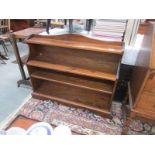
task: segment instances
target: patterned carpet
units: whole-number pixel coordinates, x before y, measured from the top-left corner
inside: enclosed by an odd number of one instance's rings
[[[77,133],[87,135],[98,135],[102,134],[115,135],[120,135],[122,131],[123,123],[123,119],[122,115],[121,104],[113,101],[111,113],[112,111],[112,119],[104,118],[89,111],[84,109],[69,107],[70,106],[65,106],[56,102],[48,101],[43,101],[31,98],[20,110],[18,114],[22,115],[28,118],[35,119],[35,120],[47,122],[56,126],[60,125],[61,124],[69,126],[71,130]],[[141,122],[140,120],[134,120],[130,126],[130,129],[128,134],[155,134],[155,127],[150,124]]]

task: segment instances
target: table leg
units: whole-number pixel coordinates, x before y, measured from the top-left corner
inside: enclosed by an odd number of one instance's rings
[[[51,19],[48,19],[47,22],[46,31],[49,35],[49,30],[51,26]]]
[[[6,63],[3,59],[1,53],[0,54],[0,58],[1,64],[6,64]]]
[[[19,88],[20,84],[31,85],[29,81],[28,82],[28,78],[26,78],[26,76],[23,66],[20,56],[19,51],[17,44],[16,39],[14,35],[15,34],[10,34],[10,36],[11,38],[14,51],[17,63],[19,67],[22,78],[22,80],[17,81],[18,86]]]
[[[6,46],[4,41],[2,41],[2,47],[3,47],[6,58],[9,59],[8,56],[8,52],[7,54],[8,50]]]
[[[73,33],[73,19],[69,19],[69,33]]]

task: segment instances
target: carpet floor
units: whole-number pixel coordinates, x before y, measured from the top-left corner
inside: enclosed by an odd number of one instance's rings
[[[55,126],[62,125],[60,124],[69,126],[72,131],[83,135],[104,135],[102,134],[111,135],[120,135],[122,131],[123,125],[123,119],[122,115],[121,104],[117,102],[113,102],[111,111],[112,113],[112,119],[105,118],[85,109],[77,108],[75,108],[63,105],[53,101],[44,101],[36,99],[31,98],[24,104],[22,108],[18,111],[16,116],[21,115],[31,119],[47,122]],[[155,128],[152,124],[144,123],[139,120],[135,120],[131,123],[130,127],[129,132],[128,134],[133,135],[138,135],[155,134]]]

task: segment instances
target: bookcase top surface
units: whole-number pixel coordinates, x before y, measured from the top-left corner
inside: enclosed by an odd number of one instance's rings
[[[76,49],[87,50],[92,51],[96,51],[105,53],[112,53],[120,55],[124,54],[123,53],[124,48],[122,42],[121,42],[103,41],[95,39],[94,39],[90,37],[85,36],[76,34],[65,34],[61,35],[52,35],[48,36],[40,35],[32,35],[25,41],[29,44],[37,44],[51,46],[55,46],[67,48]]]

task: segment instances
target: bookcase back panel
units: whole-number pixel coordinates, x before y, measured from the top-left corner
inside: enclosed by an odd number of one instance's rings
[[[155,73],[155,72],[151,72],[149,75],[149,77],[147,81],[146,82],[144,89],[145,90],[147,91],[155,94],[155,75],[154,77]]]
[[[148,91],[143,91],[139,101],[136,108],[146,113],[147,115],[147,113],[151,115],[151,114],[155,116],[155,97],[154,93],[146,92]]]
[[[118,64],[120,59],[120,55],[105,53],[101,53],[83,50],[73,49],[64,48],[60,47],[48,46],[37,45],[34,52],[32,49],[32,55],[35,55],[35,58],[32,59],[34,59],[51,63],[56,64],[62,65],[75,67],[93,70],[110,73],[115,73],[117,72]]]

